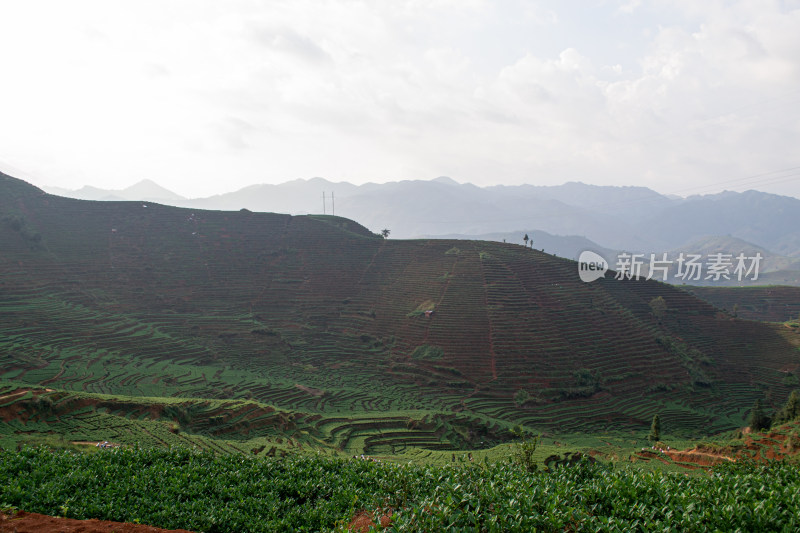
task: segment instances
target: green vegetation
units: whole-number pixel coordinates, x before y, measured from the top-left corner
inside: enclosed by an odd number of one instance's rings
[[[782,424],[800,419],[800,392],[793,390],[790,395],[785,406],[776,413],[773,418],[773,422],[776,426]]]
[[[423,345],[418,347],[411,353],[411,359],[430,361],[436,361],[442,359],[444,352],[439,346]]]
[[[701,531],[796,531],[800,525],[800,473],[794,464],[778,463],[763,465],[730,464],[717,467],[712,474],[693,476],[620,468],[582,460],[571,466],[555,467],[552,472],[523,468],[515,462],[444,465],[395,464],[311,457],[276,459],[251,459],[176,448],[169,450],[118,449],[86,454],[27,447],[19,452],[0,452],[0,505],[53,515],[145,523],[161,527],[220,532],[261,531],[342,531],[359,511],[391,513],[391,528],[404,531],[478,530],[483,531]]]
[[[704,286],[685,286],[686,290],[710,302],[717,307],[728,311],[734,316],[742,319],[775,322],[792,322],[797,324],[800,320],[800,287],[771,285],[770,286],[736,287]]]
[[[514,398],[514,402],[520,407],[524,406],[528,402],[530,398],[530,394],[524,389],[520,389],[515,393]]]
[[[653,418],[649,435],[647,439],[653,442],[657,442],[661,440],[661,424],[659,414],[655,414]]]
[[[763,410],[760,399],[757,399],[755,402],[750,414],[748,427],[753,431],[757,432],[767,428],[770,426],[770,419]]]
[[[689,346],[685,343],[668,336],[660,336],[655,339],[666,350],[679,358],[682,365],[688,372],[694,385],[705,387],[710,387],[712,384],[712,380],[705,369],[714,363],[709,357],[699,350]]]
[[[512,434],[519,440],[513,446],[512,461],[527,472],[532,472],[538,469],[538,465],[535,459],[535,455],[539,440],[539,436],[531,436],[526,434],[519,425],[512,429]]]
[[[339,217],[192,210],[135,202],[85,202],[50,196],[18,180],[2,176],[0,188],[0,338],[0,448],[12,449],[24,442],[112,440],[121,444],[184,445],[223,452],[278,456],[315,450],[349,456],[356,454],[440,462],[472,453],[475,458],[511,440],[510,428],[519,425],[553,439],[538,444],[537,455],[558,440],[576,445],[569,451],[601,449],[612,454],[644,444],[652,414],[658,412],[670,439],[688,440],[742,428],[753,402],[762,397],[765,411],[773,412],[794,388],[786,369],[794,369],[800,356],[797,328],[735,319],[680,289],[651,281],[625,283],[607,278],[588,285],[578,279],[574,262],[505,243],[445,240],[384,240],[359,224]],[[662,297],[670,309],[658,320],[647,303]],[[22,233],[24,228],[42,236],[37,247]]]
[[[800,380],[797,376],[790,372],[787,372],[786,375],[782,381],[784,385],[791,386],[800,385]]]
[[[662,296],[659,296],[652,299],[649,303],[651,309],[654,316],[656,316],[659,320],[663,318],[666,313],[668,309],[666,302]]]
[[[431,299],[425,299],[424,301],[418,304],[414,310],[406,315],[409,318],[425,316],[426,312],[435,311],[436,307],[435,301]],[[446,281],[447,278],[439,278],[443,281]]]
[[[12,215],[7,215],[3,216],[0,222],[7,227],[16,232],[27,242],[28,242],[32,249],[36,249],[40,245],[42,238],[40,233],[32,229],[27,223],[25,217],[16,214]]]
[[[82,202],[49,196],[17,180],[0,176],[0,509],[12,506],[50,514],[135,521],[206,531],[342,529],[357,512],[394,509],[393,523],[399,530],[574,531],[623,530],[794,530],[798,528],[797,469],[789,465],[736,465],[677,477],[664,471],[728,462],[766,462],[800,449],[800,395],[794,390],[800,343],[797,325],[736,319],[680,289],[652,281],[580,280],[573,262],[504,243],[443,240],[390,240],[340,217],[189,210],[130,202]],[[736,296],[739,317],[796,315],[797,294],[774,289]],[[685,454],[665,453],[659,443],[689,447],[694,440],[723,432],[730,441],[699,444]],[[748,413],[754,430],[786,398],[768,435],[742,432]],[[363,454],[384,462],[341,460]],[[97,441],[110,441],[115,450],[96,449]],[[637,470],[611,466],[631,461]]]

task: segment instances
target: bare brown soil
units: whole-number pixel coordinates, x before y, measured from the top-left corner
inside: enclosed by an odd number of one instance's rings
[[[376,524],[373,520],[373,515],[365,510],[361,510],[351,521],[348,526],[348,530],[352,532],[365,533],[369,530],[370,527],[376,526]],[[390,524],[391,514],[391,510],[387,515],[382,515],[379,520],[380,520],[381,527],[386,527]]]
[[[193,533],[185,529],[169,530],[141,524],[113,522],[94,519],[83,520],[55,517],[22,511],[15,511],[6,513],[0,512],[0,533],[164,533]],[[352,519],[348,526],[348,530],[354,532],[366,532],[376,524],[371,513],[363,509]],[[379,517],[381,527],[389,527],[392,511]]]
[[[105,521],[93,519],[87,520],[81,520],[65,518],[60,518],[22,511],[8,513],[0,513],[0,533],[133,533],[192,533],[184,529],[169,530],[146,525]]]
[[[655,450],[645,449],[634,454],[634,458],[646,460],[656,459],[666,462],[665,458],[669,458],[679,466],[690,469],[697,468],[708,468],[724,462],[736,462],[743,459],[761,462],[773,460],[780,460],[800,455],[800,442],[795,432],[800,425],[796,422],[779,429],[761,433],[753,433],[747,427],[741,431],[745,436],[744,443],[733,446],[716,446],[700,445],[688,450],[666,449],[659,449]]]
[[[712,453],[701,451],[694,449],[682,451],[676,450],[665,451],[664,453],[674,461],[680,463],[691,463],[700,466],[713,466],[725,462],[734,462],[737,460],[720,453]]]

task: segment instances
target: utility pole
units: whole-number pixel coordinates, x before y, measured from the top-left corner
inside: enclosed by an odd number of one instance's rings
[[[332,208],[332,215],[336,216],[335,215],[335,204],[334,193],[332,190],[331,194]]]
[[[322,194],[323,204],[323,214],[326,214],[326,200],[325,193],[323,190]]]

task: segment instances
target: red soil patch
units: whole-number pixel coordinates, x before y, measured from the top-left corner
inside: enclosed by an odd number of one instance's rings
[[[787,455],[781,450],[776,450],[773,448],[764,448],[761,453],[766,459],[771,460],[778,460],[782,459]]]
[[[363,510],[356,515],[351,521],[348,526],[348,530],[352,532],[366,533],[370,527],[376,526],[376,524],[373,520],[373,515],[365,510]],[[391,511],[386,515],[382,515],[379,520],[380,520],[381,527],[387,527],[390,523],[392,513]]]
[[[0,533],[126,533],[192,533],[186,530],[169,530],[145,525],[96,520],[97,519],[83,520],[51,517],[44,515],[20,511],[15,513],[0,513]]]
[[[742,445],[718,447],[701,445],[689,450],[660,450],[645,450],[636,453],[633,457],[647,460],[655,458],[663,460],[663,456],[669,457],[678,465],[685,468],[708,468],[724,462],[735,462],[742,459],[746,459],[761,462],[772,460],[783,460],[790,457],[799,455],[800,443],[794,433],[788,433],[799,424],[792,424],[779,431],[774,430],[764,433],[751,433],[747,427],[743,432],[747,435]]]
[[[737,461],[723,454],[703,452],[696,449],[691,450],[681,451],[676,450],[664,451],[665,455],[669,456],[673,461],[681,463],[692,463],[699,466],[713,466],[724,462]]]
[[[665,464],[671,464],[662,455],[656,452],[649,450],[644,450],[635,454],[635,456],[645,460],[650,460],[654,459],[659,461]]]

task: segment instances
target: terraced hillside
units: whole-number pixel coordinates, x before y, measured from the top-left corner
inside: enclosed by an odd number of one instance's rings
[[[665,433],[696,436],[740,426],[756,397],[777,407],[792,389],[784,378],[800,364],[798,335],[786,328],[736,319],[678,288],[654,282],[614,280],[611,274],[588,285],[578,279],[576,263],[515,245],[480,241],[430,240],[398,241],[381,239],[353,221],[334,217],[189,210],[139,202],[89,202],[51,196],[19,180],[0,175],[0,375],[12,391],[27,385],[89,394],[205,400],[245,400],[280,411],[301,413],[304,437],[349,453],[395,454],[407,448],[462,449],[493,445],[507,438],[512,424],[555,433],[614,431],[645,435],[654,412],[660,414]],[[186,429],[213,437],[215,428],[188,424]],[[655,314],[650,302],[660,295],[668,309]]]
[[[763,287],[695,287],[687,288],[690,292],[718,307],[742,318],[774,322],[796,321],[800,316],[800,287],[780,286],[765,286]]]

